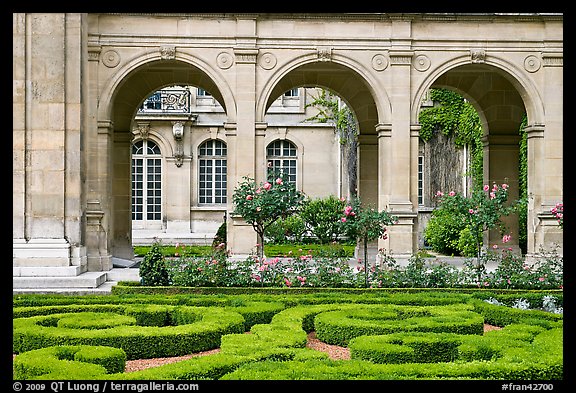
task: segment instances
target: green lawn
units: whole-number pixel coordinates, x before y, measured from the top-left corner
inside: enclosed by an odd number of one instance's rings
[[[309,244],[266,244],[264,247],[264,252],[267,257],[277,257],[290,256],[297,257],[310,254],[315,256],[338,257],[348,257],[352,258],[354,255],[355,246],[351,244],[317,244],[311,243]],[[210,255],[213,251],[212,246],[188,245],[176,247],[175,245],[162,245],[161,248],[163,255],[172,257],[182,255],[185,251],[188,255],[197,256]],[[152,246],[134,246],[134,253],[136,257],[143,257],[149,251]]]

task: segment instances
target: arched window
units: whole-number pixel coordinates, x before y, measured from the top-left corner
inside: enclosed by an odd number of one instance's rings
[[[199,175],[198,200],[198,204],[225,204],[227,201],[227,148],[224,142],[217,140],[208,140],[200,145],[199,149],[198,158]]]
[[[145,227],[147,222],[161,222],[161,174],[162,168],[161,163],[162,159],[160,149],[158,145],[152,141],[148,140],[142,140],[132,144],[132,220],[141,222],[142,226]]]
[[[271,181],[276,174],[283,174],[285,179],[286,180],[296,186],[297,163],[297,149],[294,144],[287,140],[277,140],[272,142],[267,146],[266,155],[268,166],[268,180]]]

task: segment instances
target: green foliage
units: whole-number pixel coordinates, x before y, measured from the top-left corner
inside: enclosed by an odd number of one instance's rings
[[[265,233],[265,239],[267,243],[279,245],[282,244],[286,244],[303,243],[306,237],[307,230],[304,221],[300,215],[292,215],[285,218],[280,218],[266,228]]]
[[[251,224],[258,236],[258,244],[257,246],[259,258],[263,256],[263,246],[265,230],[279,218],[285,218],[293,214],[300,209],[305,197],[303,193],[296,189],[294,185],[288,182],[284,181],[283,175],[279,174],[274,183],[266,182],[256,185],[255,180],[245,176],[235,189],[233,195],[233,201],[235,208],[233,214],[237,214],[243,218],[247,223]]]
[[[430,89],[430,99],[438,104],[430,108],[423,109],[419,114],[419,122],[421,126],[419,135],[422,140],[427,141],[434,137],[436,132],[441,132],[447,136],[455,135],[454,141],[457,146],[461,146],[468,145],[471,150],[471,171],[470,175],[476,187],[481,186],[483,179],[483,152],[482,131],[480,119],[474,107],[456,92],[445,89]]]
[[[29,351],[17,356],[13,364],[13,379],[18,380],[45,379],[77,380],[81,379],[88,380],[104,374],[123,373],[125,369],[126,355],[122,349],[107,346],[73,345],[71,346],[53,346]]]
[[[212,243],[212,247],[213,249],[226,250],[227,236],[227,226],[226,222],[223,222],[218,228]]]
[[[523,257],[513,253],[508,249],[501,250],[496,247],[479,257],[475,263],[465,263],[462,274],[463,282],[481,286],[499,288],[521,288],[530,289],[563,288],[563,257],[559,256],[557,250],[553,249],[540,252],[531,264],[527,264]],[[492,262],[498,267],[492,272],[486,272],[485,265]]]
[[[446,195],[439,191],[436,196],[439,201],[438,206],[434,212],[428,224],[433,229],[425,230],[425,236],[431,235],[429,242],[433,247],[437,244],[446,248],[454,247],[460,251],[469,252],[470,245],[466,243],[466,239],[476,242],[476,255],[480,256],[482,233],[487,230],[497,228],[503,236],[507,229],[501,218],[517,212],[525,203],[524,199],[508,203],[508,185],[505,183],[501,185],[493,184],[492,190],[487,184],[481,189],[474,190],[469,198],[459,193],[451,192]],[[446,233],[442,234],[443,228],[443,222],[447,222]],[[461,236],[461,230],[468,229],[469,233]],[[449,238],[445,238],[448,232],[450,234]],[[454,227],[461,228],[459,232]]]
[[[525,113],[519,128],[520,139],[519,158],[519,195],[521,199],[526,200],[528,199],[528,144],[526,128],[527,122],[527,117]],[[518,212],[519,232],[519,240],[518,238],[519,246],[524,254],[526,253],[527,247],[527,220],[528,213],[527,204],[520,208]]]
[[[457,248],[461,256],[472,257],[477,255],[477,246],[478,244],[482,245],[482,239],[479,233],[474,234],[469,227],[466,227],[460,231],[460,234],[458,239]]]
[[[364,253],[364,258],[365,286],[368,287],[367,250],[368,242],[379,238],[386,239],[387,226],[391,225],[397,222],[397,218],[386,211],[379,211],[373,207],[363,205],[360,198],[354,198],[351,204],[346,206],[343,213],[346,217],[342,217],[341,221],[346,223],[347,236],[351,238],[356,238],[359,243],[363,245]]]
[[[195,255],[199,256],[212,254],[213,250],[213,247],[204,245],[187,245],[183,243],[178,243],[174,244],[159,244],[159,248],[161,253],[166,257],[177,257],[185,252],[188,255]],[[152,249],[153,245],[139,245],[134,247],[134,255],[143,257]]]
[[[314,97],[311,102],[306,104],[306,108],[313,107],[319,110],[317,114],[305,120],[314,121],[321,123],[333,122],[340,137],[340,143],[345,144],[350,143],[350,139],[357,138],[358,134],[356,124],[356,120],[351,111],[346,105],[340,105],[335,95],[326,90],[322,89],[317,97]]]
[[[333,195],[324,198],[308,199],[305,202],[300,212],[300,216],[303,220],[307,228],[318,240],[321,244],[325,244],[339,240],[345,236],[346,228],[344,224],[341,220],[342,214],[347,201],[338,198]]]
[[[48,312],[57,305],[107,305],[111,299],[141,320],[157,321],[143,326],[112,327],[108,329],[59,328],[56,321],[72,314],[49,315],[14,319],[14,330],[19,339],[14,340],[14,379],[69,380],[169,380],[310,379],[451,380],[455,379],[510,380],[563,380],[563,316],[539,310],[528,310],[491,304],[478,298],[488,295],[519,299],[525,296],[534,299],[544,294],[540,291],[429,291],[420,289],[401,291],[289,291],[231,295],[221,292],[217,295],[116,296],[73,297],[45,297]],[[209,348],[220,348],[218,352],[134,372],[124,373],[126,360],[194,353]],[[342,345],[348,342],[352,359],[332,361],[324,353],[306,348],[307,334],[313,331],[326,341]],[[503,328],[483,333],[483,323],[489,323]],[[187,307],[184,303],[220,304],[212,307]],[[170,315],[171,326],[161,326],[164,312]],[[22,343],[37,343],[36,348],[25,351]],[[33,301],[22,301],[26,304],[39,303],[37,294]]]
[[[453,212],[446,209],[438,208],[431,212],[431,217],[424,230],[424,237],[427,245],[436,251],[445,255],[459,255],[462,246],[467,248],[469,244],[459,244],[461,233],[466,227],[466,221],[459,215],[453,214]],[[476,243],[471,244],[476,253]]]
[[[387,239],[387,226],[392,225],[399,219],[386,211],[379,211],[375,208],[368,205],[364,205],[360,198],[354,198],[351,204],[346,206],[343,211],[344,217],[340,220],[346,223],[346,230],[349,237],[356,238],[366,244],[369,241],[375,240],[381,237]]]
[[[327,244],[307,243],[273,244],[266,244],[264,247],[266,257],[286,257],[299,258],[303,256],[334,258],[351,258],[354,256],[355,248],[355,244],[350,244],[336,242]]]
[[[169,276],[164,255],[162,253],[159,242],[155,242],[144,257],[140,265],[139,272],[142,284],[149,286],[162,286],[169,285]]]

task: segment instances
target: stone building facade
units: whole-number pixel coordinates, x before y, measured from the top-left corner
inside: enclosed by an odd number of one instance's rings
[[[14,13],[13,18],[13,262],[14,276],[66,274],[110,270],[112,257],[132,257],[132,143],[135,136],[155,135],[137,115],[141,103],[157,90],[174,85],[200,87],[220,103],[226,116],[222,126],[204,128],[205,137],[226,142],[227,201],[225,210],[230,251],[235,255],[247,255],[255,243],[255,233],[241,218],[230,215],[233,186],[244,176],[264,180],[266,145],[291,131],[271,124],[266,114],[281,94],[299,86],[320,86],[337,93],[356,114],[359,128],[359,196],[399,216],[399,223],[390,228],[389,238],[378,244],[394,256],[407,257],[418,247],[418,179],[419,133],[418,115],[422,98],[431,87],[452,88],[468,99],[479,112],[485,132],[484,178],[490,183],[508,181],[512,197],[518,194],[518,129],[523,116],[528,116],[528,255],[563,242],[562,232],[549,209],[563,198],[563,14],[257,14],[30,13]],[[168,146],[175,167],[183,170],[201,142],[191,139],[189,128],[194,120],[165,119],[173,134],[156,143],[182,141]],[[327,149],[313,142],[301,140],[305,159]],[[318,173],[318,181],[332,182]],[[201,209],[189,214],[204,214]]]
[[[159,239],[166,244],[176,243],[210,245],[218,228],[227,218],[228,187],[227,176],[228,140],[224,132],[225,110],[208,91],[192,86],[174,86],[157,91],[143,102],[135,117],[132,144],[132,244],[149,244]],[[267,135],[258,153],[259,159],[267,163],[284,171],[296,187],[312,199],[330,195],[349,198],[346,175],[342,170],[343,147],[332,123],[320,123],[311,118],[319,112],[310,104],[321,95],[321,89],[300,87],[285,91],[269,108],[266,115]],[[149,180],[154,175],[154,184]]]

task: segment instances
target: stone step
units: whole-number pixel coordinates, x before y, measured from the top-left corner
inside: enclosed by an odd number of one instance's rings
[[[114,268],[106,272],[107,276],[107,281],[112,281],[116,282],[121,281],[140,281],[139,268]]]
[[[111,294],[112,287],[118,283],[110,281],[104,283],[98,287],[93,288],[83,287],[71,287],[49,288],[13,288],[13,294],[48,294],[71,295],[107,295]]]
[[[89,288],[94,288],[98,287],[107,281],[107,272],[86,272],[76,276],[70,277],[55,276],[33,277],[13,277],[13,288],[23,289],[27,288],[31,289],[38,288]]]
[[[54,277],[75,277],[81,274],[81,266],[64,266],[62,267],[13,267],[13,277],[43,277],[47,276]]]

